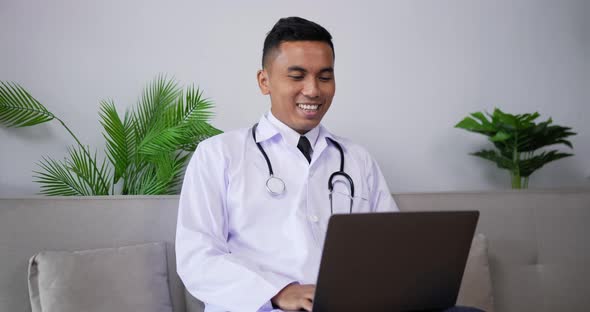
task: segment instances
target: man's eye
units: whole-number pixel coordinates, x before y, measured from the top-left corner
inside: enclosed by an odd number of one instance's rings
[[[330,81],[334,78],[330,77],[319,77],[319,80],[325,82]]]
[[[290,75],[289,77],[295,80],[301,80],[305,77],[302,76]]]

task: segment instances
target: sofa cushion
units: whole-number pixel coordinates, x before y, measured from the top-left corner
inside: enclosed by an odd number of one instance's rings
[[[68,252],[64,251],[44,251],[32,257],[29,262],[29,293],[33,312],[101,312],[124,311],[172,312],[172,308],[168,284],[166,257],[166,248],[164,243],[149,243],[145,244],[123,247]]]
[[[487,312],[493,312],[494,310],[491,277],[487,249],[487,238],[482,234],[478,234],[474,236],[465,269],[458,297],[457,301],[457,305],[475,307],[483,310]]]

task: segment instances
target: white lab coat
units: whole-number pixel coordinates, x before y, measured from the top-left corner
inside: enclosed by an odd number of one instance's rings
[[[277,197],[270,195],[265,186],[269,173],[266,161],[254,142],[250,129],[227,132],[200,143],[187,168],[180,198],[176,239],[177,270],[188,291],[194,296],[205,302],[207,312],[228,311],[271,311],[270,299],[289,283],[316,284],[324,238],[330,213],[328,177],[340,168],[340,155],[336,147],[327,141],[327,137],[339,142],[344,151],[345,171],[354,181],[355,191],[353,213],[398,210],[377,164],[365,149],[345,139],[333,135],[320,125],[317,139],[310,164],[294,144],[289,144],[277,127],[267,119],[269,113],[261,118],[257,131],[257,138],[268,155],[275,175],[284,181],[286,188],[284,194]],[[334,213],[349,213],[348,183],[335,183]]]

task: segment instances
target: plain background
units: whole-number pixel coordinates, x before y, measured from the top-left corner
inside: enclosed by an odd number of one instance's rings
[[[540,112],[543,120],[552,117],[555,123],[573,128],[579,134],[572,138],[575,156],[552,163],[531,176],[530,188],[590,188],[590,0],[562,0],[336,1],[148,1],[0,0],[0,80],[17,82],[69,125],[82,141],[102,153],[104,143],[98,118],[99,100],[113,98],[120,113],[135,105],[145,85],[160,73],[175,77],[183,85],[196,84],[216,103],[214,125],[225,131],[250,126],[269,108],[269,99],[260,94],[255,79],[265,35],[280,17],[298,15],[320,23],[333,34],[336,53],[337,96],[323,122],[332,132],[352,139],[366,147],[378,161],[393,192],[408,192],[506,189],[510,187],[508,172],[500,170],[492,163],[467,154],[491,145],[482,137],[453,127],[471,111],[492,111],[496,106],[510,113]],[[62,160],[73,141],[59,123],[53,121],[36,127],[19,129],[0,128],[0,196],[32,195],[39,191],[39,186],[31,181],[37,163],[44,155]]]

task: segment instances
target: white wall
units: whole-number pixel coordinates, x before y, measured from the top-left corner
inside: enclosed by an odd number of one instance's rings
[[[279,17],[297,15],[319,22],[333,34],[336,51],[337,94],[324,123],[334,133],[349,137],[366,146],[380,163],[392,191],[489,190],[509,187],[508,175],[490,163],[467,154],[488,145],[483,137],[453,128],[455,124],[470,112],[499,108],[514,113],[539,111],[543,118],[552,117],[556,123],[573,127],[579,134],[572,139],[576,156],[550,164],[532,176],[530,186],[534,188],[590,187],[590,125],[587,121],[590,111],[590,0],[549,0],[359,1],[348,3],[341,1],[154,1],[0,0],[0,80],[18,82],[71,126],[83,142],[102,149],[104,145],[97,114],[100,99],[113,98],[121,112],[135,103],[144,85],[159,73],[168,73],[184,84],[197,83],[217,105],[214,124],[223,130],[250,126],[269,108],[269,101],[259,93],[255,79],[265,34]],[[35,164],[44,155],[60,159],[73,141],[56,121],[35,128],[13,129],[0,128],[0,196],[30,195],[39,191],[38,185],[32,182],[32,171],[38,168]]]

